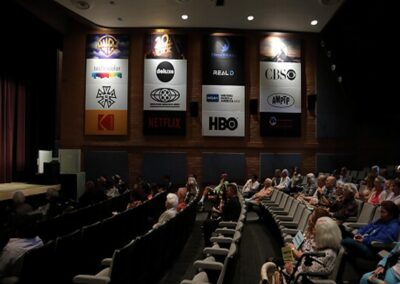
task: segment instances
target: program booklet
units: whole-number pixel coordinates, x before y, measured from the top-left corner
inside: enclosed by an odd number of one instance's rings
[[[300,231],[298,231],[296,235],[294,237],[292,241],[295,246],[296,250],[298,250],[301,246],[304,240],[304,236],[302,232]]]
[[[282,256],[283,260],[285,263],[288,262],[293,262],[294,260],[294,259],[291,247],[287,246],[285,246],[281,248]]]

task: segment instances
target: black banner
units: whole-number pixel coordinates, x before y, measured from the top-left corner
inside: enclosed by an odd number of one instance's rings
[[[184,136],[186,133],[186,112],[180,111],[144,111],[143,130],[143,135],[161,135],[165,136],[169,135],[180,136]]]
[[[260,112],[260,135],[264,137],[297,137],[301,136],[301,113],[282,113]]]
[[[244,66],[244,44],[245,40],[244,37],[238,36],[208,36],[204,38],[203,49],[203,85],[245,85]]]

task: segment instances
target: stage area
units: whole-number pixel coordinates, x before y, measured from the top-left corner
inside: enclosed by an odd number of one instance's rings
[[[54,188],[58,190],[60,190],[61,186],[60,184],[52,185],[42,185],[26,183],[17,182],[13,182],[11,183],[4,183],[0,184],[0,201],[11,199],[14,192],[18,191],[22,191],[23,192],[25,196],[29,196],[34,195],[45,193],[49,188]]]

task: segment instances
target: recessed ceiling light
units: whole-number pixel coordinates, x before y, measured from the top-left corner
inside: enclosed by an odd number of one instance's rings
[[[118,17],[117,20],[119,21],[123,21],[123,18],[122,17]]]
[[[186,20],[190,17],[186,14],[182,14],[184,15],[181,15],[181,18],[184,20]]]
[[[253,15],[249,15],[247,18],[248,21],[253,21],[255,17]]]
[[[74,6],[76,8],[82,10],[87,10],[91,8],[93,4],[92,2],[94,2],[91,0],[71,0],[71,2]]]
[[[313,26],[314,26],[318,24],[318,21],[317,20],[313,20],[309,23]]]

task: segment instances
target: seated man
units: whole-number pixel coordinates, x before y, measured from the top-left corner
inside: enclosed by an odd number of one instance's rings
[[[153,228],[157,228],[176,216],[177,213],[178,197],[177,195],[173,193],[169,193],[166,198],[166,200],[165,205],[166,209],[160,216],[156,224],[153,225]]]
[[[246,204],[251,206],[252,205],[259,205],[263,199],[270,197],[272,195],[274,188],[270,185],[272,185],[272,181],[269,177],[264,180],[263,187],[260,191],[255,194],[250,198],[245,199]]]
[[[240,215],[241,210],[241,206],[237,194],[237,185],[233,183],[227,184],[226,198],[226,202],[221,201],[219,208],[213,207],[211,216],[203,224],[203,230],[204,236],[205,246],[211,246],[210,238],[212,234],[218,226],[218,225],[221,220],[228,221],[237,221]]]
[[[244,198],[250,197],[257,192],[260,184],[258,181],[258,177],[255,173],[254,175],[252,175],[250,179],[249,178],[243,187],[242,192]]]
[[[15,220],[16,226],[16,236],[10,239],[6,245],[0,253],[0,280],[4,277],[15,276],[19,276],[20,266],[22,263],[22,258],[25,253],[30,250],[37,247],[43,246],[43,242],[37,235],[36,228],[36,224],[33,216],[27,215],[18,215]]]
[[[202,210],[203,209],[203,205],[206,199],[211,198],[209,197],[213,196],[215,200],[216,198],[214,197],[218,197],[223,194],[223,192],[228,184],[229,183],[227,179],[228,178],[228,174],[226,173],[222,173],[220,177],[220,181],[218,185],[214,187],[208,186],[205,187],[203,193],[203,194],[199,202],[199,207],[200,205]]]

